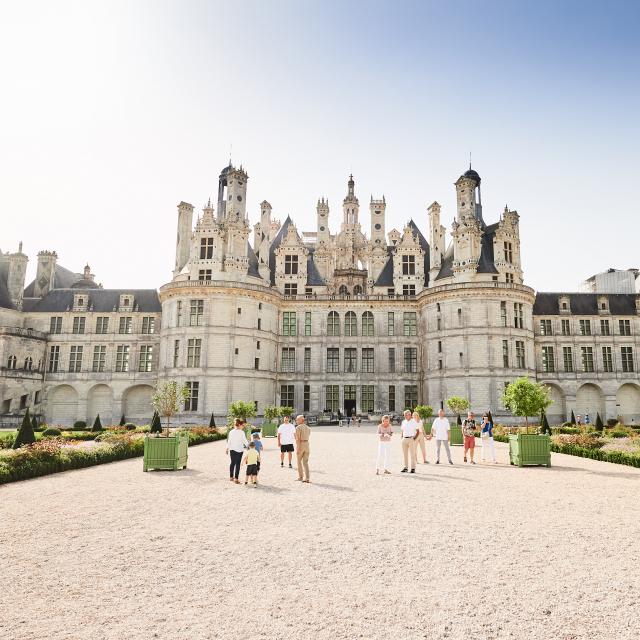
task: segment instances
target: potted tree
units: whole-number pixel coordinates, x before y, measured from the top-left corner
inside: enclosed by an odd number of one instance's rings
[[[414,409],[415,412],[417,412],[425,427],[426,427],[426,422],[433,414],[433,410],[431,406],[427,405],[417,405]],[[425,432],[428,433],[428,430]]]
[[[246,422],[251,418],[255,417],[257,412],[256,413],[255,403],[251,402],[247,402],[239,400],[231,403],[229,407],[228,420],[228,429],[233,424],[234,420],[238,418]],[[246,428],[247,437],[250,438],[250,428]]]
[[[263,417],[264,415],[264,421],[262,425],[262,435],[265,437],[275,437],[277,433],[277,425],[275,420],[279,415],[279,408],[272,405],[265,407]]]
[[[465,398],[458,396],[452,396],[447,401],[447,405],[451,412],[455,414],[457,418],[455,426],[451,426],[450,431],[450,445],[463,445],[463,440],[461,422],[461,414],[469,409],[470,405],[469,401]]]
[[[186,468],[188,456],[188,434],[182,433],[170,434],[170,419],[181,410],[183,405],[189,394],[188,388],[184,385],[179,385],[175,380],[165,382],[159,382],[152,397],[151,403],[158,415],[166,418],[166,434],[158,433],[146,435],[144,441],[144,451],[143,468],[145,472],[151,469],[163,469],[176,470],[180,468]]]
[[[502,397],[502,404],[515,415],[525,419],[525,431],[509,435],[509,451],[511,464],[520,466],[529,465],[542,465],[551,466],[550,457],[550,438],[548,434],[529,433],[528,416],[534,416],[543,412],[552,402],[549,396],[548,386],[534,382],[525,377],[516,380],[507,386]]]

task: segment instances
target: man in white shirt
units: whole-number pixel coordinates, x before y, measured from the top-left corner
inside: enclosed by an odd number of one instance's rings
[[[278,427],[277,432],[278,445],[281,451],[281,469],[284,465],[284,461],[285,453],[288,453],[288,458],[289,468],[292,468],[292,454],[294,450],[295,434],[295,425],[291,424],[289,416],[285,416],[282,424]]]
[[[407,409],[404,413],[404,419],[401,424],[402,440],[402,447],[404,462],[404,467],[401,472],[406,473],[408,470],[409,454],[411,457],[411,468],[410,473],[415,473],[415,469],[417,460],[416,451],[416,440],[418,432],[418,426],[415,420],[413,420],[411,411]]]
[[[431,430],[432,436],[435,436],[436,442],[436,464],[440,464],[440,456],[441,444],[444,444],[449,463],[453,464],[451,456],[449,444],[450,436],[450,424],[448,420],[445,416],[444,410],[440,409],[437,417],[433,422]]]

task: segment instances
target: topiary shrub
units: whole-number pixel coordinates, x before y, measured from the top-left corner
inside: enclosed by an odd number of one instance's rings
[[[126,430],[130,431],[134,431],[137,428],[135,424],[131,423],[126,423],[124,426]]]
[[[73,429],[76,430],[82,430],[86,429],[87,425],[86,421],[79,420],[75,422],[74,421]]]
[[[154,412],[151,422],[150,429],[150,433],[162,433],[162,427],[160,417],[157,411]]]
[[[119,424],[119,426],[124,426],[126,425],[126,421],[125,416],[126,415],[122,414]]]
[[[572,425],[576,425],[576,420],[574,411],[572,409],[571,413],[571,417],[570,424]]]
[[[597,413],[596,421],[595,426],[596,430],[602,432],[604,428],[604,425],[601,417],[599,413]]]
[[[214,413],[212,413],[210,418],[209,425],[210,428],[216,428],[215,418]]]
[[[61,436],[62,434],[61,430],[53,427],[48,427],[42,432],[42,436],[45,437],[52,437]]]
[[[99,432],[103,430],[99,414],[98,413],[95,419],[91,430],[94,432]]]
[[[32,428],[35,431],[33,432],[38,431],[44,430],[38,428],[38,424],[37,419],[35,415],[33,415],[31,420]]]
[[[13,444],[13,449],[18,449],[24,445],[32,444],[36,442],[35,434],[32,427],[29,409],[27,408],[20,428]]]
[[[619,421],[615,418],[611,418],[607,420],[607,426],[611,428],[617,426],[618,422]]]

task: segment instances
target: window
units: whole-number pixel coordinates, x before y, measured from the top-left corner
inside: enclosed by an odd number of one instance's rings
[[[127,345],[120,345],[117,347],[116,358],[116,372],[129,372],[129,355],[130,347]]]
[[[201,339],[197,339],[188,339],[187,348],[187,367],[200,367],[201,351]]]
[[[357,336],[357,318],[355,312],[350,311],[345,314],[345,325],[344,336]]]
[[[415,275],[416,270],[415,255],[402,255],[402,275]]]
[[[260,330],[261,330],[261,320],[259,317],[257,320],[257,329]]]
[[[582,371],[585,372],[594,372],[593,348],[591,347],[581,347]]]
[[[407,373],[417,373],[417,348],[413,347],[405,347],[404,350],[404,371]]]
[[[96,322],[96,334],[106,334],[108,331],[109,317],[97,317]]]
[[[180,341],[176,339],[175,341],[174,339],[173,356],[173,367],[178,367],[179,361]]]
[[[604,372],[613,372],[612,347],[608,346],[604,346],[606,347],[602,347],[603,367]]]
[[[212,270],[210,269],[200,269],[198,273],[198,280],[201,281],[210,281],[212,277]]]
[[[299,259],[298,255],[285,255],[285,274],[290,275],[298,275],[298,259]]]
[[[304,385],[303,388],[303,412],[309,412],[310,410],[310,385]]]
[[[619,321],[619,331],[620,335],[624,336],[628,336],[631,335],[630,320],[626,319],[625,320],[621,319]]]
[[[176,326],[181,326],[182,312],[182,301],[177,301],[176,310]]]
[[[501,326],[506,327],[508,322],[507,317],[507,305],[506,301],[501,301],[500,305],[501,321]]]
[[[373,314],[369,311],[365,311],[362,316],[362,336],[374,336],[374,319]]]
[[[50,349],[48,370],[50,373],[54,373],[58,372],[59,367],[60,347],[58,346],[51,346]]]
[[[281,372],[295,372],[295,348],[291,347],[283,347],[281,352],[282,356],[281,361]],[[284,405],[287,406],[292,406],[290,405]]]
[[[28,394],[25,394],[20,397],[20,401],[19,408],[21,409],[25,409],[27,405],[28,398]]]
[[[514,327],[520,329],[524,328],[523,317],[523,303],[514,303]]]
[[[508,369],[509,365],[509,345],[508,340],[503,340],[502,343],[502,347],[503,367]]]
[[[8,369],[14,370],[16,369],[17,361],[17,356],[13,355],[8,358]]]
[[[509,272],[505,274],[505,282],[508,283],[513,284],[514,282],[514,277],[513,273],[509,273]]]
[[[261,342],[260,341],[256,341],[256,349],[259,350],[260,350],[261,346]]]
[[[388,312],[387,323],[387,335],[389,336],[393,336],[395,335],[394,316],[394,312]]]
[[[284,294],[290,296],[297,295],[297,284],[295,283],[285,283],[284,286]]]
[[[353,373],[357,372],[357,348],[345,348],[344,353],[344,373]]]
[[[442,328],[442,323],[441,318],[437,318],[437,329],[439,332]]]
[[[151,316],[145,316],[142,320],[142,334],[155,334],[155,318]]]
[[[374,348],[362,348],[362,372],[367,373],[373,373],[375,368],[374,365]]]
[[[363,385],[361,389],[361,411],[364,413],[373,413],[374,409],[374,385]]]
[[[542,346],[542,366],[544,372],[550,373],[555,371],[554,352],[553,346]]]
[[[525,368],[525,350],[524,341],[515,341],[516,357],[516,367],[521,369]]]
[[[305,323],[304,334],[305,336],[309,336],[312,334],[311,313],[312,312],[308,311],[306,312],[305,313]]]
[[[622,372],[634,372],[633,355],[633,351],[632,347],[628,346],[622,346],[621,349],[621,356]]]
[[[62,329],[62,317],[50,317],[50,334],[60,334]]]
[[[254,368],[255,370],[259,370],[259,366],[260,360],[259,358],[254,358]]]
[[[325,388],[325,410],[331,412],[337,412],[339,408],[339,385],[327,385]]]
[[[33,367],[33,360],[31,356],[28,356],[25,360],[24,365],[24,369],[27,371],[31,371]]]
[[[403,332],[404,336],[417,336],[417,327],[416,312],[404,312],[403,319]]]
[[[568,319],[562,319],[561,322],[561,332],[563,336],[566,336],[571,335],[570,326],[570,320]]]
[[[405,397],[405,409],[410,409],[412,412],[418,402],[417,397],[417,385],[409,385],[404,387]]]
[[[438,361],[438,366],[439,370],[442,370],[443,368],[443,360],[441,359],[439,360]]]
[[[353,405],[355,408],[356,400],[356,385],[344,385],[344,399],[346,405],[346,401],[350,400],[354,401]]]
[[[280,392],[280,407],[295,407],[295,389],[294,385],[281,385]]]
[[[332,311],[328,314],[327,325],[327,336],[340,336],[340,322],[338,312]]]
[[[395,354],[395,348],[392,347],[388,349],[388,364],[389,372],[391,373],[395,373],[396,369]]]
[[[402,295],[407,296],[415,296],[416,292],[416,288],[414,284],[403,284],[402,291]]]
[[[609,320],[607,319],[601,319],[600,322],[600,331],[601,335],[608,336],[610,335],[610,327]]]
[[[237,310],[237,315],[241,315],[242,311],[241,307],[238,307]]]
[[[389,396],[388,404],[388,408],[389,412],[393,412],[396,410],[395,387],[394,385],[389,385],[388,390],[388,398]]]
[[[132,334],[132,317],[120,317],[119,322],[119,329],[118,334]]]
[[[214,240],[211,236],[210,238],[201,238],[200,243],[200,259],[203,260],[213,259],[213,254]]]
[[[512,243],[508,242],[504,242],[504,249],[505,261],[510,264],[514,263],[513,262],[513,252]]]
[[[204,300],[190,300],[190,313],[189,322],[190,326],[199,326],[203,323],[204,307]]]
[[[547,336],[552,335],[552,328],[551,319],[541,319],[540,322],[540,333],[541,335],[545,335]]]
[[[93,355],[92,372],[105,372],[106,350],[106,345],[99,345],[94,347]]]
[[[141,345],[140,349],[139,358],[139,372],[152,372],[153,350],[153,345]]]
[[[282,334],[286,336],[295,336],[297,327],[296,312],[294,311],[283,311],[282,328]]]
[[[573,372],[573,368],[572,349],[571,347],[563,347],[563,354],[564,372]]]
[[[582,319],[579,321],[580,329],[580,335],[584,336],[588,336],[591,335],[591,321],[587,319]]]
[[[198,407],[199,389],[199,382],[195,381],[187,381],[186,386],[188,393],[187,397],[184,404],[184,410],[189,412],[193,412],[197,411]]]
[[[303,369],[304,373],[310,373],[311,367],[311,348],[307,347],[305,347],[304,352],[304,358]]]
[[[326,371],[329,373],[335,373],[339,372],[339,348],[327,348],[327,362]]]
[[[85,329],[86,317],[73,317],[73,325],[72,334],[85,334]]]
[[[81,368],[83,351],[83,346],[71,346],[70,353],[69,368],[69,372],[80,372]]]
[[[458,326],[462,326],[462,309],[460,308],[458,308],[457,312],[458,322]]]

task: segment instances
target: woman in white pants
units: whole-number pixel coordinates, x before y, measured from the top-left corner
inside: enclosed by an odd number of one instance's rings
[[[493,420],[490,412],[483,414],[480,430],[482,447],[481,454],[481,462],[485,462],[489,455],[494,463],[497,463],[495,452],[493,433]]]
[[[388,415],[384,415],[381,423],[378,427],[378,452],[376,464],[376,475],[379,475],[381,471],[385,474],[390,474],[388,466],[390,447],[390,441],[393,433],[392,428],[390,423],[390,419]]]

